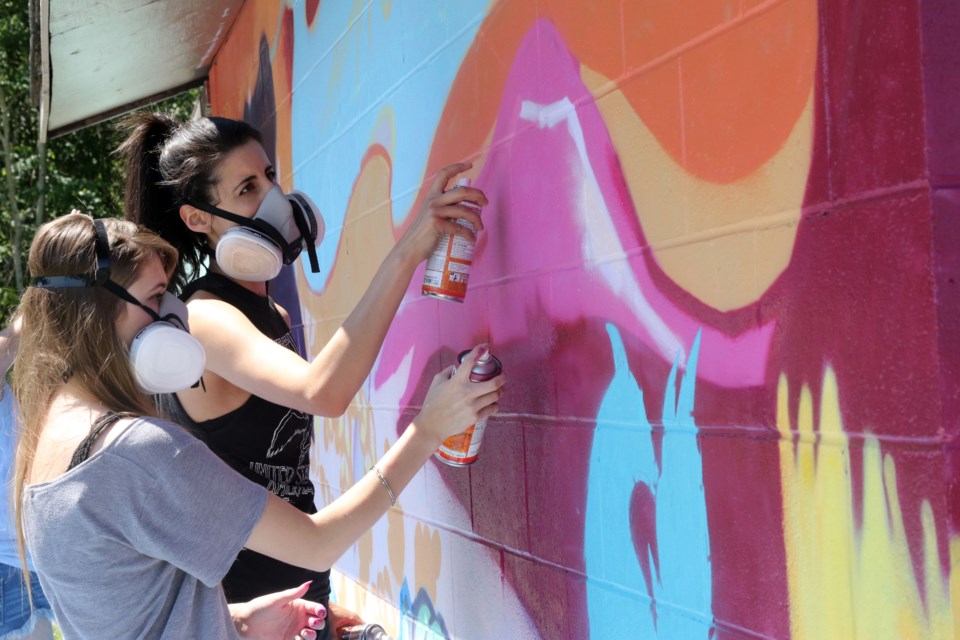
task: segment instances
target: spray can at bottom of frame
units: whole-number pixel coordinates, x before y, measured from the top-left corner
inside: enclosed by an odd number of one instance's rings
[[[487,423],[487,418],[483,418],[463,432],[447,438],[441,445],[434,454],[436,458],[452,466],[466,466],[477,460],[484,431]],[[470,382],[483,382],[491,379],[502,373],[502,363],[488,350],[475,363],[470,372]],[[459,366],[471,349],[459,353],[457,360]]]
[[[464,236],[457,234],[450,234],[439,240],[426,264],[422,289],[422,295],[460,302],[464,301],[475,248],[475,242]],[[474,210],[479,214],[481,209],[478,205],[465,199],[460,205]],[[471,222],[457,218],[456,223],[474,232],[475,230]],[[457,181],[457,187],[470,186],[470,181],[467,177]]]
[[[338,636],[339,640],[392,640],[391,638],[380,625],[374,624],[366,624],[364,625],[357,625],[338,629]]]

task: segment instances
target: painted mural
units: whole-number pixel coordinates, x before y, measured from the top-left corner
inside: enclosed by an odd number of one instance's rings
[[[392,510],[336,565],[335,598],[383,625],[398,638],[948,638],[960,630],[960,545],[942,431],[957,418],[942,412],[930,192],[926,176],[920,16],[915,1],[819,3],[814,0],[570,0],[292,1],[248,1],[215,59],[208,87],[214,113],[247,119],[261,127],[284,187],[306,190],[322,209],[327,229],[319,275],[296,265],[273,290],[297,310],[305,349],[314,354],[339,326],[420,203],[437,169],[454,161],[472,160],[471,178],[490,198],[464,305],[421,297],[415,275],[371,376],[343,419],[317,421],[314,458],[319,501],[331,500],[365,473],[415,413],[433,374],[474,343],[489,341],[511,375],[501,414],[491,421],[478,463],[463,470],[430,461]]]

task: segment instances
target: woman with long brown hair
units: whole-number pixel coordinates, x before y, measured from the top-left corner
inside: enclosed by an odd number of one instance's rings
[[[306,514],[230,469],[201,442],[179,426],[154,416],[153,404],[145,389],[193,382],[203,370],[202,352],[190,343],[183,312],[172,305],[166,287],[178,254],[166,241],[131,223],[71,214],[41,226],[34,239],[28,260],[33,283],[24,293],[18,313],[23,323],[14,371],[14,390],[21,409],[23,432],[17,457],[14,487],[21,548],[26,545],[66,638],[314,638],[323,625],[323,608],[300,599],[309,585],[228,606],[220,582],[243,547],[288,563],[318,571],[326,569],[395,502],[396,497],[444,438],[495,412],[504,377],[483,383],[468,382],[469,365],[437,374],[416,418],[374,467],[341,497],[316,514]],[[479,347],[468,358],[468,365],[483,352]]]

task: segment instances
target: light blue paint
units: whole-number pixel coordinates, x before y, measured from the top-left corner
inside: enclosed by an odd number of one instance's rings
[[[651,424],[644,411],[643,393],[627,365],[625,348],[617,328],[607,325],[614,353],[615,374],[599,411],[590,458],[585,526],[585,556],[590,638],[615,638],[629,630],[629,637],[679,640],[708,637],[712,622],[711,569],[702,465],[693,413],[700,334],[696,335],[678,395],[674,400],[678,367],[675,360],[664,392],[661,466],[657,465],[654,453]],[[648,592],[632,539],[629,519],[630,497],[637,481],[647,484],[656,501],[656,537],[659,550],[659,574],[651,557],[650,561],[653,589]]]
[[[432,601],[428,593],[422,588],[418,591],[416,599],[411,599],[408,581],[405,577],[401,587],[399,608],[401,615],[400,628],[397,640],[449,640],[450,636],[442,615],[436,612]]]
[[[306,273],[311,286],[321,291],[334,260],[348,200],[381,111],[388,106],[394,117],[396,147],[392,149],[393,173],[392,189],[394,221],[402,221],[412,206],[450,89],[484,16],[488,0],[445,0],[428,3],[393,2],[389,18],[385,18],[381,2],[321,2],[313,33],[307,28],[303,2],[295,7],[292,122],[292,152],[296,187],[310,194],[323,213],[328,234],[320,249],[321,274]],[[352,15],[355,7],[362,7],[358,15]]]

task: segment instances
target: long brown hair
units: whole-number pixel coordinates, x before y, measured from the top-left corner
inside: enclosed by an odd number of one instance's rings
[[[66,380],[71,380],[85,399],[98,402],[112,411],[146,415],[154,414],[152,402],[138,387],[128,356],[128,349],[116,332],[116,323],[124,304],[119,297],[99,286],[61,288],[27,287],[16,314],[22,319],[18,348],[13,370],[13,390],[19,406],[21,429],[14,470],[14,498],[19,553],[26,571],[25,539],[22,518],[22,495],[30,474],[41,433],[53,398]],[[31,276],[94,275],[97,269],[96,232],[91,216],[72,212],[45,224],[37,230],[30,248],[28,263]],[[177,260],[177,250],[154,233],[127,221],[105,219],[110,258],[109,279],[126,289],[136,280],[140,267],[153,256],[159,256],[169,278]]]

